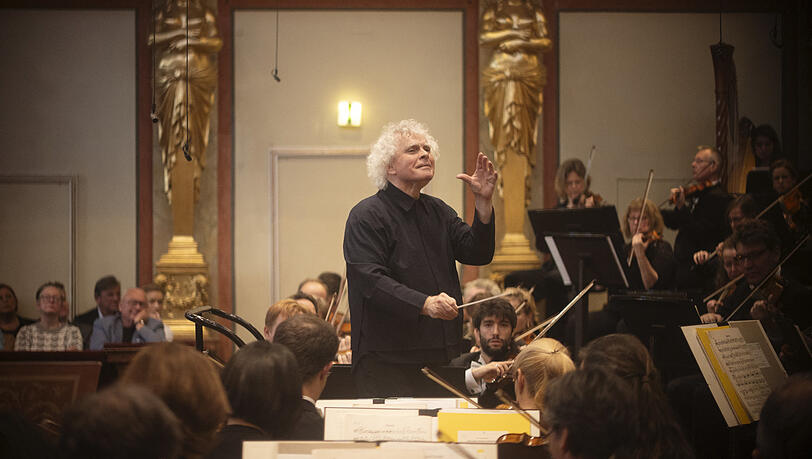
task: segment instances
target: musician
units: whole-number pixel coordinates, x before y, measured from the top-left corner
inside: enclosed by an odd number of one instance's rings
[[[739,225],[745,221],[757,217],[759,210],[758,205],[754,199],[749,195],[740,195],[731,201],[725,213],[731,234],[735,232]],[[703,265],[709,261],[712,251],[701,250],[693,254],[693,260],[696,265]],[[722,248],[723,242],[719,242],[715,250],[718,251]]]
[[[514,361],[512,371],[514,375],[514,387],[517,401],[520,407],[527,410],[534,409],[543,410],[543,401],[545,390],[552,380],[575,369],[567,348],[557,340],[545,337],[534,341],[523,348]]]
[[[732,235],[722,242],[721,257],[721,261],[715,279],[716,288],[720,288],[735,278],[742,274],[741,264],[737,258],[736,253],[735,242]],[[703,323],[714,323],[724,320],[717,312],[723,301],[735,290],[736,286],[734,285],[720,293],[719,297],[711,299],[706,302],[706,307],[707,313],[702,315],[700,318]]]
[[[721,156],[716,148],[709,146],[699,146],[692,164],[693,180],[697,182],[697,190],[691,196],[686,198],[685,187],[671,188],[671,198],[674,203],[674,209],[662,211],[665,226],[678,231],[674,247],[674,254],[678,264],[676,282],[677,288],[690,289],[701,289],[701,279],[691,270],[693,254],[700,250],[710,251],[730,233],[726,222],[724,213],[731,198],[721,185],[720,176],[724,164]]]
[[[518,350],[513,342],[512,335],[517,322],[517,317],[513,306],[505,298],[496,298],[480,304],[474,314],[473,321],[474,337],[481,351],[462,354],[451,361],[450,366],[469,367],[465,372],[465,381],[468,391],[472,394],[481,394],[485,389],[486,383],[493,381],[508,372],[511,364],[510,360],[515,356]]]
[[[534,327],[537,322],[537,313],[536,304],[531,292],[523,288],[517,287],[510,287],[505,290],[507,300],[514,308],[517,318],[517,323],[513,331],[513,335],[517,336]]]
[[[637,290],[662,290],[673,289],[676,271],[676,261],[670,244],[661,237],[664,225],[662,216],[659,210],[652,201],[646,199],[644,212],[641,198],[637,198],[630,203],[624,217],[623,234],[630,242],[626,247],[627,251],[632,250],[634,255],[630,269],[630,288]]]
[[[362,201],[351,210],[345,228],[344,255],[347,266],[350,311],[353,318],[352,337],[353,371],[359,396],[409,395],[426,379],[418,370],[428,364],[443,364],[458,355],[461,338],[461,319],[457,309],[461,294],[455,260],[469,265],[484,265],[492,260],[495,245],[492,197],[498,176],[493,165],[483,153],[478,154],[476,169],[472,175],[458,174],[457,178],[467,183],[474,196],[476,212],[471,226],[462,221],[453,209],[439,199],[419,192],[433,179],[438,144],[424,125],[412,119],[386,125],[367,159],[368,173],[379,190],[376,194]]]
[[[602,200],[599,195],[596,195],[589,191],[589,187],[591,180],[587,175],[586,168],[581,160],[577,159],[570,159],[563,162],[558,169],[555,181],[555,189],[559,199],[557,208],[589,208],[601,205]]]

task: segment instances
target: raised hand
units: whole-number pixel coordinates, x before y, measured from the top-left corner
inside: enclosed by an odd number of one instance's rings
[[[498,175],[492,162],[484,154],[480,152],[477,157],[476,168],[472,175],[463,174],[459,174],[455,177],[468,184],[475,198],[475,204],[481,220],[486,224],[490,221],[492,206],[492,198],[498,177]]]

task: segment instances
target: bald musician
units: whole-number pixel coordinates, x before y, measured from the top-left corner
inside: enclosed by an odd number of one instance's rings
[[[452,208],[439,199],[420,192],[434,177],[437,143],[424,125],[412,119],[386,125],[367,158],[368,174],[379,190],[376,194],[361,201],[351,210],[345,228],[344,247],[352,322],[353,373],[359,397],[410,396],[426,378],[418,371],[423,365],[443,365],[460,353],[462,321],[457,306],[462,298],[455,261],[471,265],[484,265],[492,260],[495,245],[492,197],[497,178],[494,166],[483,153],[479,154],[473,175],[460,174],[456,177],[467,183],[475,198],[476,213],[471,227],[460,219]]]

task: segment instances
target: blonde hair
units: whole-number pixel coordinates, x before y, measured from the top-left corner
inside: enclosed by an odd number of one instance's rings
[[[651,200],[647,199],[645,207],[645,214],[651,223],[651,229],[662,235],[664,227],[664,223],[662,215],[656,205]],[[641,211],[642,207],[642,198],[633,199],[628,206],[623,218],[622,231],[624,235],[628,240],[634,235],[631,234],[632,230],[629,226],[628,218],[632,211]]]
[[[580,159],[574,158],[565,161],[560,165],[556,173],[554,187],[559,199],[565,200],[567,199],[566,188],[566,177],[573,171],[585,181],[584,193],[588,191],[591,183],[591,178],[586,175],[586,167]]]
[[[515,359],[513,365],[513,371],[521,370],[530,391],[533,395],[535,405],[539,410],[543,410],[543,399],[546,388],[552,380],[575,369],[574,365],[565,346],[557,340],[545,337],[536,340],[524,347]]]

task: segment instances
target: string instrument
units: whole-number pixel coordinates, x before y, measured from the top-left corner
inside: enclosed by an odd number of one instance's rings
[[[785,220],[791,231],[795,232],[799,230],[799,219],[802,206],[804,202],[802,194],[799,188],[782,195],[781,204]]]
[[[573,200],[573,208],[582,208],[586,207],[586,203],[587,199],[592,198],[594,207],[599,207],[603,205],[604,201],[601,195],[598,194],[591,191],[586,191]]]
[[[773,289],[773,295],[776,291],[777,287],[773,285],[775,282],[775,278],[776,274],[782,265],[794,255],[809,239],[810,235],[806,234],[796,245],[771,271],[740,303],[724,320],[727,322],[752,298],[761,290],[769,285]],[[774,295],[772,299],[776,299],[781,295]],[[762,293],[762,295],[765,299],[770,298]],[[783,289],[783,284],[781,287],[781,292]]]
[[[686,199],[702,191],[707,188],[714,186],[715,182],[710,180],[706,180],[702,182],[697,182],[692,185],[689,185],[693,180],[680,187],[684,189],[683,190],[684,198]],[[660,208],[664,205],[669,203],[672,204],[676,204],[676,194],[668,198],[657,207]]]
[[[537,428],[542,435],[538,436],[532,436],[525,433],[510,433],[504,434],[497,439],[497,443],[500,456],[511,457],[549,457],[548,444],[548,440],[545,434],[546,431],[539,421],[534,418],[527,412],[521,408],[501,390],[496,392],[497,397],[504,402],[505,408],[515,411],[526,419]]]
[[[632,235],[638,234],[643,218],[644,219],[646,211],[646,204],[653,179],[654,173],[653,169],[650,169],[647,180],[647,184],[645,190],[641,204],[641,208],[639,216],[634,231]],[[629,254],[627,260],[627,265],[631,266],[634,256],[634,250],[630,249]]]
[[[657,241],[662,240],[663,236],[655,230],[652,230],[648,232],[643,234],[643,241],[644,243]]]

